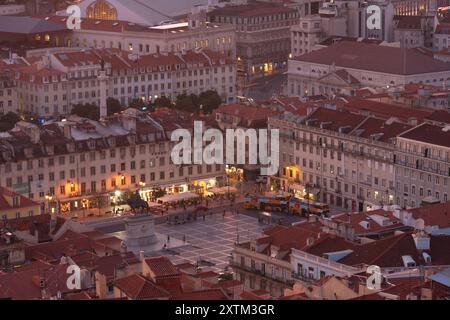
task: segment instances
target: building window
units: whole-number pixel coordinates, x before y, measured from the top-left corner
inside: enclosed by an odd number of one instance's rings
[[[87,14],[88,18],[92,19],[109,20],[117,20],[117,12],[116,8],[104,0],[97,0],[87,8]]]

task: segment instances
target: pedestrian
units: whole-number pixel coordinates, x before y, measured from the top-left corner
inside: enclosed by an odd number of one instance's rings
[[[186,237],[187,236],[183,235],[183,242],[186,243]]]
[[[167,242],[170,242],[170,235],[167,235]]]
[[[205,214],[203,214],[203,221],[205,221]]]

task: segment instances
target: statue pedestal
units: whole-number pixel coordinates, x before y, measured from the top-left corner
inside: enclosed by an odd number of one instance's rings
[[[158,240],[155,234],[154,227],[154,218],[150,215],[134,215],[125,219],[125,235],[124,242],[128,250],[135,252],[152,248]]]

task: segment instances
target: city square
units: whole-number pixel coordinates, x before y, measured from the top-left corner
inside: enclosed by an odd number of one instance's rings
[[[213,318],[218,313],[211,301],[220,300],[223,308],[237,316],[269,316],[258,311],[258,303],[277,307],[273,316],[303,316],[304,301],[325,300],[450,300],[450,48],[450,0],[0,0],[0,300],[109,300],[114,307],[124,300],[151,300],[170,310],[160,319],[169,318],[173,306]],[[203,309],[185,308],[191,300],[204,301]],[[285,302],[296,311],[283,313],[278,306]]]

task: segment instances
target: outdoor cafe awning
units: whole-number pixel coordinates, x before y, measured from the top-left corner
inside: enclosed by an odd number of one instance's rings
[[[188,192],[183,192],[185,193],[180,193],[176,194],[168,195],[158,198],[157,200],[159,203],[176,202],[185,200],[189,200],[199,198],[199,195],[194,193]]]
[[[216,187],[208,189],[208,193],[209,192],[213,194],[219,194],[236,193],[237,191],[238,190],[234,187],[230,186],[226,186],[222,187]]]

